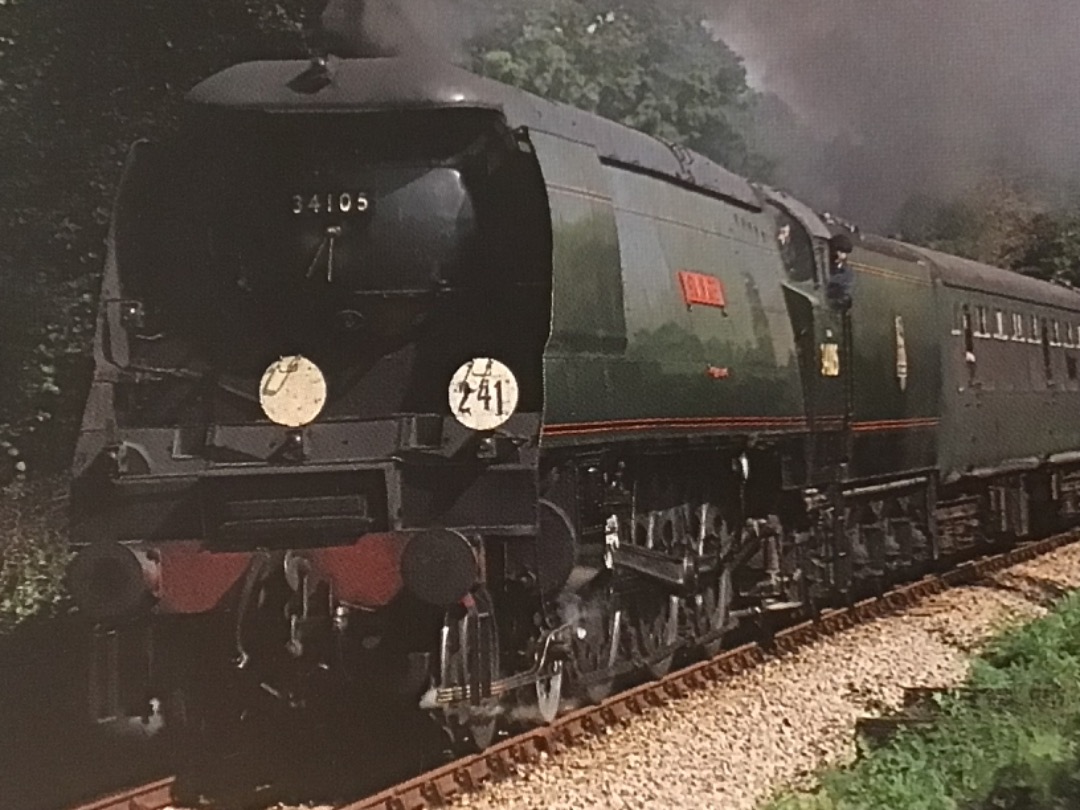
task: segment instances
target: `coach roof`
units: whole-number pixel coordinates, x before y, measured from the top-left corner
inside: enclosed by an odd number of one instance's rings
[[[916,246],[915,250],[928,258],[934,271],[934,276],[947,286],[988,293],[1066,309],[1074,312],[1080,310],[1080,292],[1063,286],[1035,279],[1014,271],[1007,270]]]

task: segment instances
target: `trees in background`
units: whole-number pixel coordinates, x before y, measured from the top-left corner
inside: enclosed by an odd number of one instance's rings
[[[1012,264],[1012,268],[1041,279],[1059,281],[1080,288],[1080,204],[1065,209],[1054,211],[1041,211],[1032,217],[1026,228],[1026,237]]]
[[[917,196],[908,201],[898,218],[898,236],[913,243],[1016,271],[1042,279],[1080,287],[1080,198],[1059,194],[1047,200],[1048,188],[991,177],[976,185],[950,201]]]
[[[158,135],[172,127],[181,93],[209,72],[242,59],[302,53],[303,20],[321,0],[93,0],[2,0],[0,8],[0,334],[0,485],[18,465],[64,467],[67,463],[90,368],[89,350],[109,207],[128,146],[135,138]]]
[[[744,139],[738,122],[754,99],[741,59],[704,26],[702,15],[680,0],[620,0],[541,0],[524,4],[504,2],[494,10],[494,25],[473,44],[473,66],[478,72],[553,100],[564,102],[698,151],[737,172],[761,179],[770,166]]]

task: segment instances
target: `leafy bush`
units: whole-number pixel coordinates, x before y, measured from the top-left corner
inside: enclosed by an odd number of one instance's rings
[[[1080,201],[1075,193],[1060,199],[1047,199],[1048,190],[1045,186],[998,178],[987,178],[964,193],[948,200],[919,195],[912,196],[899,214],[896,227],[905,240],[957,255],[1018,271],[1030,276],[1080,287]]]
[[[0,273],[0,375],[8,383],[0,391],[0,441],[14,445],[31,473],[60,469],[67,465],[89,376],[91,335],[109,208],[129,143],[139,137],[156,137],[174,126],[182,94],[199,80],[230,63],[246,59],[304,55],[304,21],[314,15],[309,0],[95,0],[3,0],[0,11],[0,155]],[[11,476],[0,458],[0,486]]]
[[[6,633],[29,618],[58,612],[64,605],[64,573],[70,558],[64,531],[65,516],[64,483],[54,479],[30,484],[14,484],[0,491],[0,634]]]
[[[746,71],[741,59],[703,25],[700,10],[686,1],[610,3],[600,0],[535,0],[529,4],[494,3],[495,26],[473,43],[473,70],[553,100],[560,101],[694,149],[736,171],[765,180],[773,166],[746,143],[737,125],[757,96],[747,85]]]

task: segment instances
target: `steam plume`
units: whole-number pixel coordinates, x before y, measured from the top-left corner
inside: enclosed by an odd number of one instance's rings
[[[1061,0],[909,0],[712,0],[717,34],[745,58],[752,83],[777,95],[795,110],[808,131],[784,145],[780,171],[795,193],[871,225],[884,226],[914,192],[948,197],[993,174],[1035,182],[1075,182],[1080,176],[1080,59],[1076,58],[1076,32],[1080,30],[1080,4]]]
[[[475,3],[470,0],[328,0],[320,21],[324,37],[330,50],[343,57],[413,56],[459,62],[462,54],[462,45],[474,31],[478,16]]]

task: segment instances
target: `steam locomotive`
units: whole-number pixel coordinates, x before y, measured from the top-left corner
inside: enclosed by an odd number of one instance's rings
[[[751,184],[687,149],[445,65],[404,58],[328,59],[237,64],[191,90],[181,131],[170,142],[135,144],[114,206],[94,349],[96,366],[73,465],[71,592],[95,628],[94,711],[99,718],[145,714],[157,698],[167,723],[183,727],[244,703],[251,688],[295,708],[375,697],[431,713],[459,745],[485,748],[506,716],[548,723],[569,703],[601,700],[627,678],[663,676],[677,656],[715,653],[738,626],[761,625],[871,593],[984,548],[1054,530],[1080,510],[1080,295],[1064,288],[873,235],[824,218],[784,193]],[[829,300],[830,240],[843,233],[852,244],[850,307]]]

